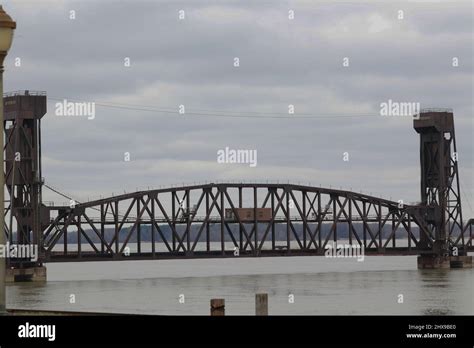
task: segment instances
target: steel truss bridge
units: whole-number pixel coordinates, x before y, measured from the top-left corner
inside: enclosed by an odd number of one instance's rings
[[[83,203],[71,201],[70,205],[48,206],[42,202],[42,189],[45,185],[41,173],[41,119],[46,112],[46,93],[23,91],[4,95],[6,145],[5,149],[6,187],[10,198],[5,214],[5,229],[9,243],[38,245],[40,253],[38,263],[51,262],[148,259],[243,257],[260,256],[324,255],[327,248],[342,244],[363,247],[366,255],[418,255],[422,254],[445,255],[456,249],[462,255],[473,249],[473,219],[463,223],[453,113],[449,110],[424,110],[414,121],[414,127],[420,136],[421,196],[419,204],[406,204],[354,192],[301,185],[283,184],[214,183],[135,192]]]

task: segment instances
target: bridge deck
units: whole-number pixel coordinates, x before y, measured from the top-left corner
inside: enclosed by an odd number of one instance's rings
[[[72,262],[109,261],[153,260],[186,259],[219,258],[240,258],[263,257],[311,256],[325,256],[324,251],[304,250],[287,250],[283,248],[279,250],[261,250],[258,255],[248,252],[243,252],[236,256],[233,250],[226,250],[224,254],[220,250],[202,251],[195,251],[191,253],[183,252],[151,252],[131,253],[127,256],[123,255],[109,254],[98,254],[94,252],[82,252],[80,256],[76,253],[65,254],[61,252],[51,252],[44,262]],[[423,250],[409,249],[405,247],[399,247],[395,248],[390,248],[383,250],[379,250],[375,248],[365,249],[364,256],[398,256],[428,254],[432,253],[431,250]],[[353,258],[356,259],[355,255]]]

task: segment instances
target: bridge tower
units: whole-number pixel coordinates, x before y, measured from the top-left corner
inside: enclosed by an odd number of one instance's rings
[[[463,237],[463,225],[459,181],[458,162],[453,115],[452,111],[448,109],[423,109],[420,114],[419,118],[414,120],[414,129],[420,134],[421,204],[427,207],[425,218],[434,238],[433,253],[439,256],[447,255],[450,251],[450,244]],[[422,246],[427,246],[427,236],[420,235]]]
[[[27,246],[31,252],[35,248],[37,259],[12,257],[7,260],[7,278],[31,280],[45,276],[45,270],[41,265],[41,243],[42,229],[49,223],[48,211],[42,208],[42,198],[41,149],[41,118],[46,114],[47,102],[45,92],[22,91],[18,92],[6,93],[3,98],[4,106],[4,120],[5,142],[4,146],[5,164],[5,179],[6,191],[9,196],[6,200],[5,217],[5,229],[7,240],[10,245]]]

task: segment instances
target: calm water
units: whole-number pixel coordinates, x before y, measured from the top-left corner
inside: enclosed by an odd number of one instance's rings
[[[358,262],[354,259],[330,259],[322,257],[292,257],[244,259],[139,261],[47,264],[49,282],[42,284],[26,283],[9,285],[7,291],[9,308],[117,312],[158,314],[208,314],[210,298],[226,298],[226,314],[254,315],[254,293],[265,292],[269,294],[269,314],[320,314],[474,314],[474,273],[472,269],[449,270],[416,270],[416,257],[409,256],[397,257],[374,256],[365,258],[365,262]],[[403,295],[404,304],[397,303],[399,293]],[[75,294],[75,304],[70,303],[70,294]],[[294,295],[294,303],[289,303],[289,294]],[[184,295],[184,304],[179,302],[180,295]]]

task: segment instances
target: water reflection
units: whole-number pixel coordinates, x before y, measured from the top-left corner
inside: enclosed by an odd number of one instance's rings
[[[254,297],[257,292],[269,293],[269,314],[306,315],[310,314],[329,315],[368,314],[420,314],[429,315],[474,314],[474,305],[472,296],[474,279],[472,270],[436,270],[392,269],[396,263],[393,259],[387,259],[386,270],[352,270],[348,272],[330,270],[325,272],[323,267],[313,267],[315,272],[272,274],[252,274],[188,277],[159,277],[143,279],[128,279],[51,281],[43,284],[33,283],[14,284],[7,287],[8,305],[12,308],[29,308],[63,310],[120,312],[124,313],[208,315],[209,299],[221,297],[226,299],[226,313],[250,315],[254,313]],[[296,260],[295,269],[312,269],[307,265],[298,265],[308,260]],[[69,303],[71,293],[75,295],[75,303]],[[185,299],[184,304],[177,301],[182,293]],[[384,268],[385,259],[379,259],[380,268]],[[289,302],[289,294],[294,295],[294,303]],[[399,294],[403,294],[403,303],[398,302]],[[180,269],[174,269],[175,273],[179,274]]]

